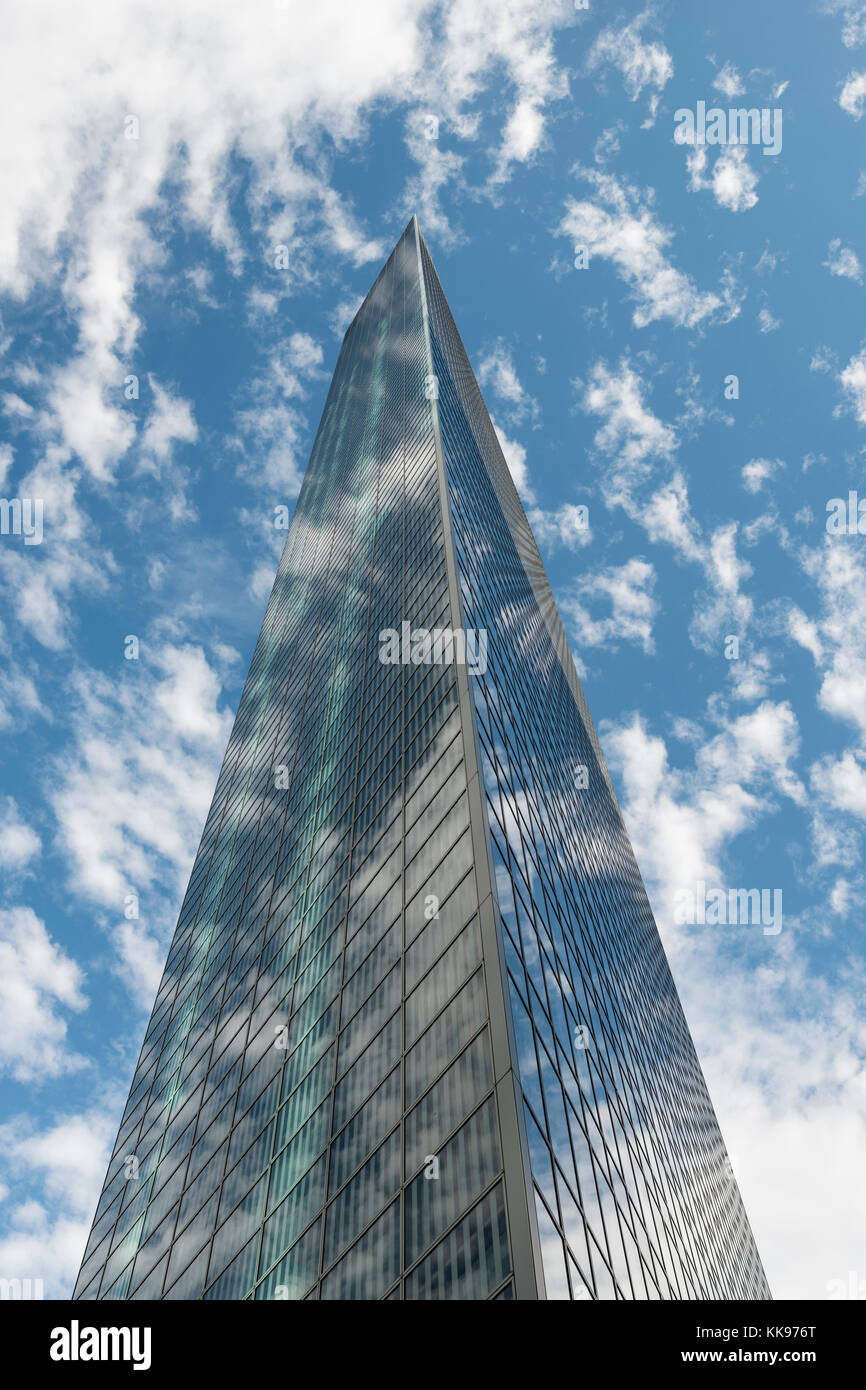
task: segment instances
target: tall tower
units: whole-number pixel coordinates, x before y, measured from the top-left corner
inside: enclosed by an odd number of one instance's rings
[[[346,334],[218,781],[76,1284],[75,1297],[89,1299],[766,1298],[770,1295],[672,978],[534,540],[421,234],[413,217]]]

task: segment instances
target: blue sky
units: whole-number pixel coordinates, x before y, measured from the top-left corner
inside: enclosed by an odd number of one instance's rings
[[[774,1293],[824,1298],[866,1289],[866,1096],[861,846],[866,815],[866,536],[827,533],[827,502],[866,489],[866,147],[866,5],[859,0],[632,6],[527,0],[384,0],[172,5],[39,0],[8,15],[0,72],[4,159],[0,191],[0,497],[43,501],[43,540],[0,536],[0,1275],[43,1278],[47,1295],[69,1291],[281,547],[273,508],[294,503],[344,328],[412,212],[417,212],[548,567]],[[698,106],[781,110],[782,148],[677,143],[675,113]],[[782,890],[783,928],[678,923],[677,895],[696,886]]]

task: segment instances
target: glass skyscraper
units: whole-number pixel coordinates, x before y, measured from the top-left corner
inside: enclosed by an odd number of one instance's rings
[[[347,331],[215,791],[76,1284],[77,1299],[697,1299],[771,1296],[542,563],[416,220],[412,220]]]

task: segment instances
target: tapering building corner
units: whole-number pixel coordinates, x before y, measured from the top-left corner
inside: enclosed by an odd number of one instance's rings
[[[347,330],[178,921],[76,1285],[79,1299],[647,1299],[766,1298],[770,1295],[683,1013],[537,548],[415,217]]]

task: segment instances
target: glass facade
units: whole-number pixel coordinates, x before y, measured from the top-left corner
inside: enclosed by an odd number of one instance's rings
[[[412,220],[346,334],[193,869],[75,1288],[80,1299],[458,1299],[770,1297],[704,1082],[544,572],[416,220]],[[472,667],[405,639],[440,629],[486,633],[487,658]],[[383,660],[383,633],[402,634],[395,660]]]

